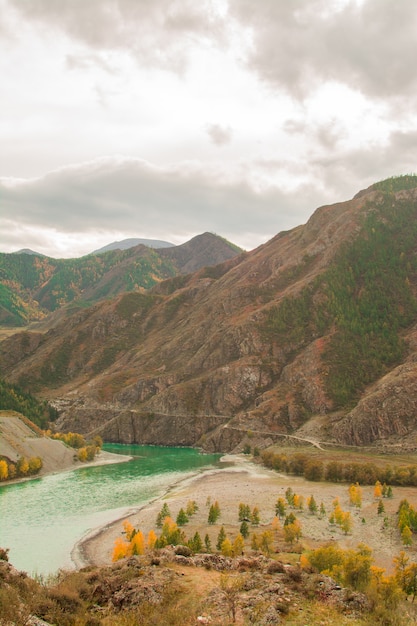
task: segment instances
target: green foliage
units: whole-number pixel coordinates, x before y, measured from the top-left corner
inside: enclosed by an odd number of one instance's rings
[[[372,187],[373,189],[389,193],[393,193],[404,190],[416,188],[417,186],[417,175],[413,174],[409,174],[407,175],[403,175],[391,177],[382,181],[375,183]]]
[[[12,410],[22,414],[38,426],[43,429],[47,427],[49,421],[54,421],[57,417],[57,411],[45,401],[40,401],[30,394],[18,386],[10,384],[0,378],[0,406],[2,410]]]
[[[279,304],[270,308],[262,328],[265,337],[278,345],[285,354],[294,354],[314,340],[326,335],[330,337],[323,345],[322,359],[326,370],[326,391],[336,408],[347,408],[355,402],[365,387],[398,363],[404,355],[405,346],[401,336],[402,331],[417,319],[417,302],[412,289],[417,277],[417,258],[415,252],[415,242],[417,238],[417,209],[414,201],[395,198],[387,193],[368,205],[357,236],[342,247],[331,266],[313,282],[295,295],[284,297]],[[417,176],[394,179],[384,186],[394,190],[416,186]]]
[[[217,501],[215,503],[210,506],[208,517],[208,523],[211,524],[215,524],[220,516],[221,513],[219,505]]]
[[[24,325],[29,321],[39,319],[47,313],[75,301],[81,302],[87,300],[90,304],[122,292],[135,291],[141,288],[148,289],[163,279],[175,276],[177,270],[172,262],[151,249],[147,249],[139,256],[133,248],[125,250],[116,250],[97,255],[90,255],[75,259],[55,259],[36,255],[18,254],[0,254],[0,324],[14,326]]]

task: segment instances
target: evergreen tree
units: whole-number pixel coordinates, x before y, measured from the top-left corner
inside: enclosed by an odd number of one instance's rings
[[[211,541],[209,535],[206,533],[204,540],[205,551],[208,553],[211,553],[212,551]]]
[[[285,516],[285,513],[286,507],[284,499],[281,496],[277,501],[275,507],[275,511],[277,516],[281,519]]]
[[[249,528],[248,523],[244,520],[243,520],[240,526],[239,533],[246,539],[249,535]]]
[[[171,517],[171,514],[167,503],[164,503],[161,510],[160,511],[157,516],[156,522],[156,526],[160,529],[163,525],[164,521],[166,517]]]
[[[309,511],[314,515],[317,512],[318,508],[318,507],[313,495],[311,495],[309,499],[308,497],[307,503]]]
[[[189,520],[187,515],[183,508],[181,507],[178,513],[176,520],[176,522],[178,526],[182,526],[188,523]]]
[[[218,534],[216,546],[217,549],[220,550],[223,542],[226,538],[226,535],[225,530],[223,526],[222,525]]]

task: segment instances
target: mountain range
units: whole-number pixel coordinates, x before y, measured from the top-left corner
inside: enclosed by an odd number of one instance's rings
[[[105,441],[201,446],[209,450],[239,450],[246,444],[263,446],[287,438],[372,447],[379,450],[416,449],[417,434],[417,176],[404,176],[377,183],[349,200],[317,209],[306,224],[281,233],[255,250],[240,254],[212,267],[193,268],[185,263],[188,273],[162,280],[145,291],[125,292],[87,307],[78,307],[46,332],[26,331],[12,335],[0,344],[0,369],[7,380],[52,401],[59,411],[58,426],[62,429],[101,435]]]
[[[73,259],[55,259],[27,251],[9,254],[0,253],[0,326],[20,326],[43,319],[52,312],[75,303],[79,306],[86,306],[126,291],[146,289],[166,278],[191,272],[206,266],[215,265],[240,253],[241,249],[217,235],[204,233],[179,246],[152,240],[137,240],[131,239],[115,243],[84,257]]]

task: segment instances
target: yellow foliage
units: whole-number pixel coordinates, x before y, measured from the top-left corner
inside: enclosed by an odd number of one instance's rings
[[[222,542],[221,547],[221,551],[222,555],[228,557],[233,556],[233,547],[231,542],[230,539],[226,537],[226,539]]]
[[[145,550],[145,544],[143,532],[139,531],[134,534],[134,535],[130,542],[130,546],[131,552],[134,555],[140,555],[144,554]]]
[[[126,519],[123,523],[124,532],[126,536],[126,541],[131,541],[133,538],[135,534],[135,529],[131,523],[127,520]]]
[[[114,545],[112,556],[112,561],[114,562],[126,557],[129,553],[130,549],[130,544],[120,537],[115,540]]]
[[[147,542],[147,546],[149,550],[153,550],[155,546],[155,544],[157,540],[157,536],[154,530],[151,529],[148,534]]]
[[[6,461],[2,460],[0,460],[0,480],[6,480],[8,477],[8,466]]]
[[[374,498],[376,499],[380,499],[382,496],[382,486],[379,480],[375,483],[374,492]]]
[[[244,540],[243,536],[239,533],[236,537],[233,543],[232,549],[234,557],[235,556],[239,556],[243,553],[244,547]]]

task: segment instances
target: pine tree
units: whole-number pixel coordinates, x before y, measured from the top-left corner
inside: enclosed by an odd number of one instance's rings
[[[182,526],[188,523],[189,520],[187,515],[182,507],[181,507],[178,513],[176,520],[176,522],[178,526]]]
[[[171,517],[171,514],[167,503],[164,503],[161,510],[160,511],[157,516],[156,522],[156,526],[160,529],[163,525],[166,517]]]
[[[225,530],[223,526],[222,525],[218,534],[216,546],[217,549],[220,550],[223,542],[226,538],[226,535]]]
[[[385,510],[385,508],[382,499],[380,499],[378,503],[377,511],[378,515],[381,515]]]
[[[314,515],[318,510],[318,507],[313,495],[311,495],[309,499],[308,497],[307,504],[308,508],[310,512]]]
[[[285,511],[286,507],[284,499],[281,496],[277,501],[275,507],[275,511],[277,516],[281,519],[285,516]]]
[[[205,551],[208,553],[211,553],[212,551],[211,541],[209,536],[210,535],[206,534],[204,540]]]
[[[249,528],[248,523],[244,520],[243,520],[240,526],[239,533],[246,539],[249,535]]]

